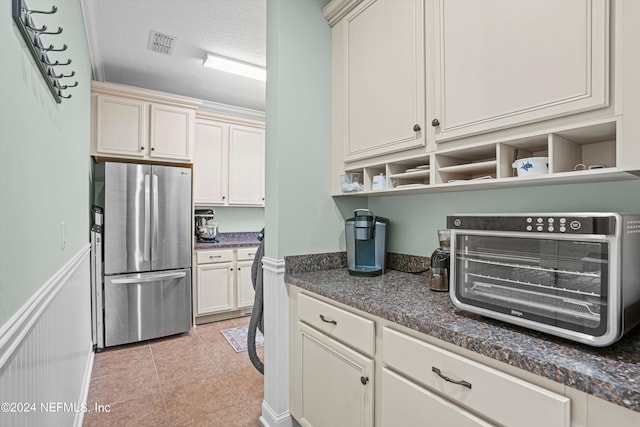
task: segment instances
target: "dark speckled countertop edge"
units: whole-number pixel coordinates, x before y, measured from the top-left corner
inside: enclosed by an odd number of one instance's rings
[[[245,247],[252,247],[259,246],[260,242],[258,239],[259,232],[228,232],[224,233],[220,233],[216,236],[217,242],[194,242],[194,250],[220,249],[224,248]]]
[[[429,335],[436,338],[603,399],[640,413],[640,327],[634,330],[614,345],[604,348],[595,348],[466,312],[454,307],[447,293],[436,293],[428,290],[425,276],[393,271],[374,279],[349,276],[345,267],[307,272],[287,272],[284,278],[286,282],[370,314]]]

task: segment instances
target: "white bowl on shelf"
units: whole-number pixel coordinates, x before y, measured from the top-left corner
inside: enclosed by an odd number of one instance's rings
[[[517,169],[517,174],[519,177],[526,176],[533,176],[537,175],[548,174],[548,157],[529,157],[516,160],[511,167]]]

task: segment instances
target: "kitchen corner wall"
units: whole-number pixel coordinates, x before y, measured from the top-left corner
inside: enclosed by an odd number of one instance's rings
[[[209,208],[215,210],[215,221],[219,223],[219,227],[218,232],[224,233],[233,232],[258,232],[264,227],[265,219],[265,209],[260,207],[223,207],[213,206]]]
[[[0,88],[0,329],[23,305],[44,284],[89,242],[89,181],[90,91],[91,65],[79,0],[57,3],[59,12],[49,18],[50,28],[63,27],[63,33],[55,38],[57,45],[68,44],[68,49],[59,60],[72,59],[69,69],[55,68],[58,72],[74,70],[76,74],[70,82],[79,81],[78,87],[67,91],[72,97],[57,104],[49,91],[12,18],[12,1],[3,1],[0,5],[0,56],[2,63]],[[51,8],[51,2],[28,1],[29,7],[47,9]],[[44,20],[33,17],[37,25]],[[60,223],[65,223],[63,237]]]
[[[344,216],[357,207],[366,207],[366,198],[342,198],[334,202],[329,194],[330,182],[331,45],[331,30],[321,11],[329,0],[270,0],[267,4],[267,67],[268,71],[266,117],[266,187],[265,234],[266,256],[275,259],[282,259],[287,255],[328,252],[344,250]]]

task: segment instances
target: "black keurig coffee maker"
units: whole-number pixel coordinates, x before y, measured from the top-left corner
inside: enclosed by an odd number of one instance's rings
[[[449,281],[450,255],[450,230],[438,230],[438,238],[440,246],[432,254],[430,263],[429,288],[434,291],[439,291],[444,292],[449,290]]]
[[[387,230],[389,221],[387,218],[377,217],[369,209],[358,209],[354,211],[354,217],[346,220],[345,225],[345,232],[348,268],[349,274],[357,276],[376,276],[386,273],[386,252]]]

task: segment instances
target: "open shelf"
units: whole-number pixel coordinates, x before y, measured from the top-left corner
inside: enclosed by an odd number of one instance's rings
[[[384,163],[375,163],[344,171],[359,173],[363,178],[362,189],[356,195],[389,194],[405,194],[476,189],[503,188],[524,185],[632,179],[638,179],[635,174],[617,168],[617,137],[618,119],[610,119],[577,126],[557,129],[475,144],[453,149],[444,149]],[[515,160],[547,156],[548,172],[538,175],[520,173],[513,167]],[[373,191],[373,178],[384,175],[385,186]],[[351,193],[336,193],[347,195]]]

